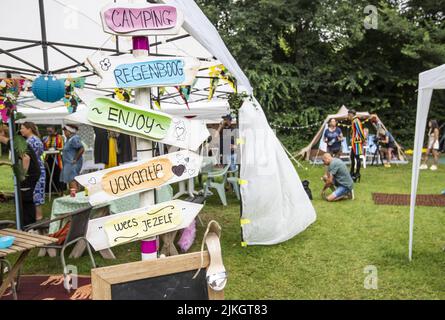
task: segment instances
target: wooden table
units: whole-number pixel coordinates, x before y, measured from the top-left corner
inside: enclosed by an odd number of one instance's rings
[[[15,238],[14,242],[12,246],[6,249],[0,249],[0,259],[4,259],[8,255],[16,253],[20,253],[20,255],[16,262],[12,268],[8,273],[8,276],[5,281],[1,284],[0,289],[0,297],[2,297],[4,293],[7,289],[9,284],[13,285],[12,284],[16,275],[23,264],[25,259],[31,250],[32,249],[55,243],[59,240],[58,239],[40,235],[34,234],[13,229],[0,229],[0,236],[14,236]]]

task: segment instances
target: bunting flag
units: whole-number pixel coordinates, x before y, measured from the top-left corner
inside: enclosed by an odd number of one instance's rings
[[[209,68],[209,76],[211,77],[210,82],[210,86],[209,90],[208,101],[212,99],[217,86],[219,82],[219,80],[221,80],[229,84],[232,89],[233,89],[236,94],[237,92],[236,80],[235,78],[227,69],[224,65],[220,64],[219,65],[213,66]]]

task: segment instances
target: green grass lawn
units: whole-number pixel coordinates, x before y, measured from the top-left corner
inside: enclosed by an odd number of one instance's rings
[[[320,178],[324,170],[321,166],[311,167],[307,170],[298,169],[301,178],[310,180],[318,220],[301,234],[282,244],[271,246],[250,246],[244,249],[240,245],[239,203],[233,195],[229,196],[229,206],[223,208],[215,195],[209,199],[201,215],[203,221],[217,220],[222,226],[222,246],[225,265],[229,272],[229,281],[225,290],[227,299],[445,299],[445,252],[441,249],[445,244],[445,208],[427,207],[418,207],[416,211],[414,249],[414,258],[412,262],[408,261],[409,206],[377,206],[372,201],[372,192],[410,193],[411,167],[406,165],[392,168],[370,167],[362,170],[362,181],[354,187],[356,200],[333,203],[323,202],[320,197],[321,185]],[[37,257],[37,251],[33,251],[25,263],[24,274],[60,274],[62,270],[59,258]],[[438,193],[445,188],[445,167],[441,166],[437,172],[421,171],[419,193]],[[96,253],[96,261],[101,266],[140,260],[138,242],[113,248],[117,260],[104,260]],[[365,268],[370,265],[376,266],[378,274],[378,290],[364,289]],[[12,190],[12,176],[8,169],[1,167],[0,172],[0,190]],[[81,274],[88,274],[90,269],[88,256],[75,260],[68,260],[69,263],[77,266]],[[14,218],[13,202],[0,205],[0,219]],[[199,225],[197,239],[191,251],[198,251],[204,227]],[[44,214],[49,217],[50,207],[47,203]]]

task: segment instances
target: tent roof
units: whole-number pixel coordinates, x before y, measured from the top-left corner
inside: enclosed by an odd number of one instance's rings
[[[0,39],[0,71],[10,70],[31,76],[42,73],[63,74],[72,74],[74,78],[80,72],[87,72],[86,86],[93,89],[100,80],[84,63],[87,57],[100,50],[114,56],[131,52],[132,44],[131,37],[115,36],[103,32],[99,11],[112,0],[42,0],[43,8],[39,6],[40,0],[31,2],[24,0],[6,0],[1,3],[3,11],[9,14],[2,16],[2,29]],[[216,30],[193,0],[159,0],[158,2],[174,5],[184,12],[184,23],[178,35],[170,36],[149,36],[150,54],[175,55],[199,57],[202,63],[201,70],[189,101],[201,101],[207,99],[209,83],[208,66],[222,63],[238,79],[238,88],[252,94],[252,89],[248,80],[227,48]],[[167,94],[161,100],[184,105],[174,88],[167,88]],[[233,91],[228,84],[220,83],[215,94],[215,98],[225,98]],[[48,65],[45,65],[43,43],[47,44]],[[128,3],[137,1],[117,0],[116,3]],[[34,28],[23,28],[25,23]],[[42,8],[42,17],[38,16]]]

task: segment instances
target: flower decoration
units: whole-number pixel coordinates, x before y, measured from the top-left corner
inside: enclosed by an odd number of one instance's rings
[[[101,70],[102,69],[104,71],[108,71],[111,66],[111,63],[109,59],[107,58],[106,58],[100,61]]]

